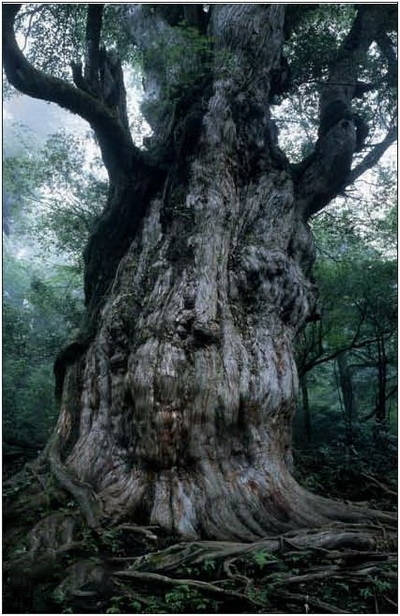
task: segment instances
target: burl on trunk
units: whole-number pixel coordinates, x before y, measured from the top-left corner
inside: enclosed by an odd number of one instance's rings
[[[278,146],[276,126],[270,117],[270,97],[284,89],[282,51],[284,36],[291,32],[284,5],[213,5],[209,22],[201,11],[185,15],[194,27],[207,32],[212,41],[212,63],[186,88],[187,92],[153,117],[154,136],[148,153],[138,152],[128,133],[122,74],[114,58],[105,55],[118,97],[108,100],[98,52],[101,12],[89,4],[87,67],[74,66],[75,87],[33,70],[18,50],[12,32],[15,4],[6,11],[5,65],[9,80],[32,95],[53,100],[86,118],[95,130],[110,177],[110,201],[86,248],[86,296],[91,336],[62,355],[57,366],[62,392],[60,417],[46,453],[58,481],[76,497],[92,527],[104,517],[156,524],[180,536],[251,540],[271,532],[318,525],[330,519],[358,520],[359,511],[306,493],[291,476],[291,423],[299,384],[293,357],[293,337],[315,308],[315,291],[310,275],[314,251],[306,217],[322,208],[346,184],[357,139],[351,108],[359,67],[353,60],[369,47],[379,23],[364,9],[356,19],[321,98],[321,129],[314,153],[294,170]],[[181,43],[173,12],[134,4],[125,11],[133,36],[145,55],[156,35],[168,46]],[[161,56],[157,63],[145,62],[148,96],[161,96],[179,85],[179,66],[166,69]],[[197,48],[187,49],[181,59],[194,72],[205,63]],[[333,124],[326,123],[329,105],[340,103],[341,111]],[[344,85],[337,85],[339,71]]]

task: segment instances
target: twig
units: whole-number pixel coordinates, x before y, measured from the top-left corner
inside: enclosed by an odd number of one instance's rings
[[[396,608],[397,611],[398,606],[396,602],[392,601],[390,598],[385,595],[384,594],[384,599],[391,605]]]

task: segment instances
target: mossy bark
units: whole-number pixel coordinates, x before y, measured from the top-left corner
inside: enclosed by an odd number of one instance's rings
[[[279,65],[283,38],[284,9],[280,6],[265,6],[268,28],[261,33],[256,27],[260,8],[231,5],[214,15],[213,27],[222,54],[229,55],[237,68],[229,74],[216,72],[211,95],[203,115],[196,147],[180,153],[185,156],[184,174],[179,164],[159,182],[159,188],[137,207],[144,212],[133,238],[128,232],[129,208],[138,187],[114,188],[112,204],[100,224],[87,254],[109,266],[118,251],[111,278],[98,267],[92,268],[86,282],[93,287],[98,279],[106,295],[93,340],[80,362],[79,391],[70,394],[78,379],[66,379],[57,430],[61,461],[80,486],[89,484],[107,517],[155,524],[186,538],[254,539],[269,532],[322,524],[331,518],[351,519],[357,515],[348,508],[330,505],[302,490],[291,476],[291,424],[299,384],[293,357],[293,338],[315,307],[315,289],[309,277],[313,258],[312,235],[300,212],[289,167],[279,147],[267,104],[272,71]],[[75,416],[80,416],[75,442],[71,444],[71,427]],[[115,233],[109,222],[113,220],[118,225]],[[259,79],[249,78],[256,69]]]
[[[6,512],[6,582],[11,606],[18,596],[27,596],[20,605],[36,612],[34,587],[40,585],[92,603],[95,612],[100,594],[132,596],[132,585],[145,585],[145,595],[178,584],[261,609],[245,575],[232,573],[233,561],[263,548],[276,552],[297,541],[303,549],[378,549],[379,527],[318,528],[334,520],[350,522],[377,520],[393,526],[393,516],[330,501],[305,491],[291,476],[291,422],[299,389],[292,344],[298,329],[313,315],[316,294],[311,275],[314,252],[307,216],[324,206],[345,182],[355,144],[353,120],[340,118],[319,140],[313,157],[294,171],[277,145],[277,130],[270,116],[269,101],[282,63],[285,5],[213,5],[206,32],[212,37],[214,61],[207,76],[192,82],[192,91],[154,117],[155,135],[146,154],[136,151],[126,128],[124,105],[112,110],[102,94],[85,91],[90,71],[75,71],[75,87],[35,72],[19,51],[11,31],[16,9],[5,7],[5,69],[11,82],[26,93],[56,102],[85,117],[96,131],[110,178],[109,201],[85,249],[85,285],[87,321],[80,337],[58,357],[55,368],[60,396],[60,414],[55,431],[40,458],[9,483]],[[154,6],[134,5],[128,8],[136,40],[146,48],[153,31],[172,43],[177,33]],[[183,566],[206,560],[208,556],[220,562],[225,576],[243,588],[242,594],[214,584],[180,578]],[[163,548],[165,536],[196,540],[136,559],[151,547]],[[108,536],[123,529],[122,557],[113,558]],[[162,94],[164,71],[149,71],[148,88]],[[200,65],[187,48],[184,66]],[[124,93],[120,71],[116,71],[119,93]],[[264,539],[268,533],[286,533],[284,537]]]
[[[179,66],[171,66],[166,53],[148,72],[147,84],[153,96],[166,94],[167,79],[174,94],[186,70],[199,70],[200,79],[190,79],[190,92],[154,117],[157,134],[150,152],[142,153],[134,147],[127,127],[121,66],[116,61],[113,85],[118,90],[118,106],[112,105],[90,70],[75,68],[75,86],[50,77],[32,67],[19,50],[12,29],[17,8],[10,5],[4,13],[5,67],[9,80],[26,94],[54,101],[87,119],[96,132],[110,177],[109,202],[92,234],[85,252],[86,332],[55,364],[62,396],[59,420],[45,453],[53,475],[79,504],[90,526],[97,527],[104,517],[154,524],[184,537],[252,540],[269,532],[322,524],[331,519],[356,520],[360,512],[308,494],[291,477],[291,423],[298,387],[292,339],[314,311],[315,291],[310,275],[314,254],[307,216],[324,206],[345,183],[357,141],[352,117],[340,117],[320,135],[314,155],[294,172],[278,145],[277,128],[271,119],[269,103],[283,66],[285,5],[213,5],[206,32],[212,40],[212,60],[204,76],[203,55],[188,45]],[[376,35],[376,26],[367,9],[360,12],[331,72],[336,84],[339,68],[351,85],[340,87],[328,82],[321,100],[321,119],[334,96],[350,105],[358,73],[351,61]],[[162,11],[142,5],[131,5],[126,13],[136,40],[146,53],[154,34],[170,46],[182,42],[179,29],[163,20]],[[98,65],[95,32],[88,57],[92,68]]]

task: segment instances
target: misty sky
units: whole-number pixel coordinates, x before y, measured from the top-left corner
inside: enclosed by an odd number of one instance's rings
[[[18,95],[4,102],[3,109],[3,139],[4,155],[10,155],[15,153],[11,151],[12,145],[12,139],[8,139],[13,131],[12,125],[16,122],[26,126],[34,139],[39,144],[44,143],[48,136],[62,129],[75,133],[81,134],[89,128],[88,124],[78,116],[64,110],[54,104],[46,102],[23,95]]]

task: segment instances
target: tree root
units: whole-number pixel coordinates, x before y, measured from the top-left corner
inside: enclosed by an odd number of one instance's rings
[[[293,531],[277,537],[268,537],[261,541],[249,544],[209,541],[182,543],[126,561],[126,568],[112,571],[111,578],[130,581],[130,588],[134,587],[137,601],[155,594],[160,596],[162,587],[173,588],[178,597],[180,588],[185,588],[189,592],[200,592],[203,597],[213,598],[229,604],[233,599],[240,611],[281,611],[282,602],[295,605],[303,611],[305,605],[329,613],[345,613],[350,611],[323,599],[324,587],[328,584],[335,584],[339,602],[343,593],[341,586],[349,589],[349,603],[353,592],[350,587],[367,588],[375,583],[388,589],[387,580],[394,574],[390,567],[396,566],[396,552],[381,552],[384,546],[394,545],[395,537],[387,530],[382,544],[382,529],[363,525],[346,525],[342,526],[335,524],[320,530]],[[296,572],[293,562],[302,561],[303,572]],[[315,596],[315,589],[322,593],[322,597]],[[386,603],[390,612],[392,599]],[[299,591],[288,592],[288,586]],[[312,566],[316,560],[318,566]],[[190,571],[191,577],[185,576]]]
[[[251,597],[235,591],[222,589],[212,583],[191,579],[171,578],[163,575],[152,573],[133,571],[118,571],[113,573],[113,576],[124,578],[134,582],[145,583],[152,585],[164,584],[168,586],[184,586],[216,595],[220,597],[232,599],[239,599],[255,604],[253,605],[262,606],[262,602],[256,600]]]
[[[9,605],[13,605],[16,595],[30,597],[42,583],[53,589],[48,599],[49,611],[57,612],[60,605],[78,611],[106,612],[110,609],[124,613],[135,612],[220,611],[256,612],[301,612],[311,609],[329,613],[392,611],[396,600],[395,546],[396,534],[393,528],[394,514],[371,515],[372,523],[362,515],[359,522],[345,523],[334,522],[319,528],[304,528],[266,537],[251,543],[228,541],[192,541],[173,544],[158,527],[137,525],[130,522],[114,524],[101,518],[101,508],[87,486],[70,477],[61,461],[57,444],[53,442],[48,451],[48,458],[32,469],[26,467],[24,476],[19,477],[19,495],[10,498],[19,517],[30,510],[24,499],[25,490],[29,490],[28,502],[40,495],[36,520],[21,546],[5,557],[5,571]],[[59,498],[60,487],[49,481],[49,468],[68,495]],[[31,604],[24,605],[22,611],[35,612]],[[61,509],[54,513],[55,494]],[[24,520],[21,529],[30,525]]]
[[[62,487],[74,498],[83,514],[89,527],[94,529],[100,526],[100,521],[102,513],[101,503],[89,485],[86,485],[74,478],[62,463],[60,453],[60,440],[56,429],[49,443],[48,458],[51,470],[53,474]]]
[[[242,543],[211,541],[204,541],[185,543],[172,546],[161,552],[153,552],[137,558],[131,565],[132,569],[158,571],[171,571],[176,569],[180,566],[190,566],[201,565],[207,560],[221,561],[229,558],[231,565],[236,558],[247,557],[262,551],[273,554],[279,552],[283,553],[289,549],[302,550],[323,550],[327,552],[332,550],[349,548],[361,550],[378,549],[382,546],[387,548],[394,545],[395,536],[392,532],[388,532],[384,527],[352,524],[343,525],[337,524],[332,524],[323,529],[307,529],[300,531],[290,531],[286,534],[267,538],[250,544]]]
[[[130,524],[122,524],[114,528],[118,531],[129,531],[136,534],[144,536],[148,541],[154,542],[158,540],[157,535],[152,532],[153,526],[141,526]]]
[[[37,585],[41,579],[53,579],[53,601],[63,602],[63,606],[79,611],[93,602],[93,611],[105,612],[114,608],[123,613],[142,610],[163,612],[196,611],[196,605],[211,612],[236,611],[246,613],[283,611],[294,612],[312,608],[325,613],[343,613],[355,611],[354,595],[364,592],[358,599],[360,606],[370,597],[370,603],[365,611],[374,612],[372,602],[376,601],[390,613],[396,600],[395,585],[396,554],[393,550],[395,535],[390,529],[360,524],[333,524],[321,529],[306,529],[268,537],[253,543],[210,541],[183,542],[153,551],[163,541],[154,527],[142,527],[128,524],[93,530],[83,527],[76,515],[59,512],[46,517],[31,531],[28,549],[4,569],[8,575],[32,577]],[[134,557],[127,547],[132,539],[141,546],[142,554]],[[333,586],[333,597],[325,591]]]
[[[387,485],[379,481],[374,477],[369,474],[365,473],[361,473],[361,477],[362,476],[377,486],[384,492],[388,494],[397,498],[398,494]]]

